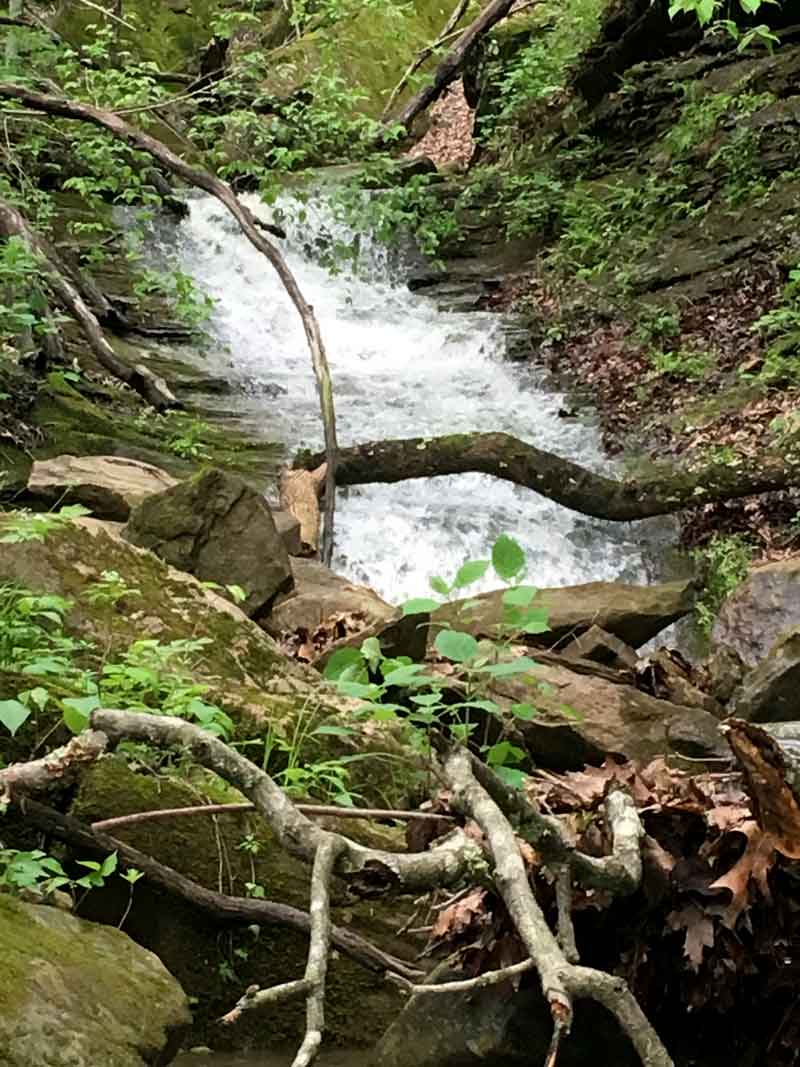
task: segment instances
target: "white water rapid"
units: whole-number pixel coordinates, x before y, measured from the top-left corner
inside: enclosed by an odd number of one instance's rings
[[[596,427],[587,421],[558,417],[565,398],[544,388],[540,372],[504,359],[504,324],[500,315],[440,311],[434,298],[408,291],[383,248],[362,235],[360,241],[359,276],[332,276],[314,261],[314,245],[332,238],[352,242],[353,234],[333,222],[324,202],[309,206],[305,221],[293,223],[282,247],[306,297],[316,310],[331,364],[340,444],[386,438],[476,430],[502,430],[598,470],[610,470]],[[432,573],[450,577],[465,559],[483,558],[494,539],[503,531],[517,538],[528,552],[529,580],[541,586],[570,584],[599,579],[645,580],[660,571],[659,559],[674,536],[670,523],[609,524],[584,518],[525,489],[480,474],[345,489],[338,492],[334,569],[375,588],[391,602],[426,593]],[[301,322],[268,263],[247,241],[221,206],[209,197],[191,200],[191,216],[180,228],[179,265],[218,302],[208,328],[218,346],[208,349],[207,373],[226,376],[235,392],[224,400],[271,440],[283,442],[289,450],[322,445],[318,400]],[[253,196],[248,205],[266,218],[268,213]]]

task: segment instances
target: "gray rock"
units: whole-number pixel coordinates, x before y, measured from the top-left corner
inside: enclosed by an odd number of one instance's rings
[[[552,1020],[544,998],[533,982],[529,981],[512,995],[495,987],[459,993],[440,993],[414,996],[371,1053],[370,1063],[376,1067],[528,1067],[545,1062],[552,1034]],[[613,1064],[617,1067],[635,1067],[639,1061],[629,1042],[621,1033],[611,1017],[597,1004],[583,1000],[576,1003],[573,1029],[568,1039],[563,1042],[559,1055],[559,1067],[583,1067],[587,1064]],[[452,973],[451,979],[464,976]]]
[[[523,746],[529,754],[533,764],[555,770],[579,770],[587,763],[601,763],[607,755],[619,755],[644,763],[669,752],[671,746],[668,735],[670,724],[680,716],[705,716],[705,712],[656,698],[630,685],[613,682],[605,678],[575,672],[560,664],[540,663],[529,677],[536,680],[538,686],[530,685],[527,676],[497,679],[492,684],[490,695],[501,704],[531,703],[539,713],[529,721],[516,720],[515,725]]]
[[[708,760],[732,759],[732,753],[720,731],[720,720],[712,714],[695,708],[692,712],[674,716],[670,721],[667,728],[667,737],[672,752],[680,756],[685,756],[692,760]]]
[[[314,630],[325,620],[336,614],[363,613],[365,627],[387,622],[396,617],[396,609],[367,586],[355,585],[317,561],[294,558],[290,561],[295,583],[292,591],[277,598],[269,614],[261,623],[268,632],[274,636],[294,632],[301,628],[310,631]]]
[[[548,608],[550,629],[546,636],[548,646],[562,638],[572,638],[596,625],[635,648],[640,647],[668,626],[691,611],[694,603],[694,586],[689,580],[670,583],[642,586],[605,582],[595,582],[577,586],[540,590],[534,604]],[[502,617],[502,589],[474,597],[467,601],[455,601],[434,612],[433,620],[448,623],[477,635],[489,635]],[[467,603],[475,605],[465,609]]]
[[[774,645],[765,659],[744,677],[741,685],[732,698],[733,713],[739,718],[755,722],[784,722],[800,719],[800,627],[795,627],[783,635]]]
[[[747,578],[723,604],[712,633],[713,645],[724,645],[734,650],[748,667],[754,667],[767,656],[771,647],[788,628],[800,625],[800,558],[792,558],[753,568]]]
[[[95,456],[79,457],[67,454],[33,463],[28,482],[28,490],[32,495],[48,502],[77,503],[84,505],[98,518],[122,522],[127,521],[131,509],[148,497],[161,492],[177,484],[174,478],[158,467],[134,460],[113,456]]]
[[[705,667],[707,678],[707,687],[714,698],[722,704],[727,704],[742,681],[746,669],[741,657],[735,650],[725,645],[719,645],[713,651],[706,662]]]
[[[634,649],[618,638],[594,624],[586,631],[560,650],[560,654],[565,658],[579,658],[623,670],[635,670],[638,664],[638,657]]]
[[[247,595],[242,608],[252,617],[259,614],[277,593],[292,587],[292,574],[287,553],[266,501],[240,478],[217,469],[211,469],[145,500],[133,509],[122,535],[129,543],[152,551],[167,563],[202,580],[243,587]]]
[[[298,557],[302,552],[302,543],[300,523],[291,513],[285,510],[272,508],[271,511],[275,525],[289,555]]]
[[[101,1064],[116,1067],[161,1067],[173,1061],[191,1018],[185,993],[155,955],[138,946],[119,930],[81,920],[56,908],[28,904],[0,894],[0,956],[4,962],[0,982],[0,1061],[4,1067],[97,1067]]]

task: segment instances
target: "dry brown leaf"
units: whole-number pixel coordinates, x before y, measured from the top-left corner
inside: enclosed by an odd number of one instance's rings
[[[720,804],[705,812],[706,824],[723,832],[738,829],[752,817],[749,808],[744,806]]]
[[[727,739],[745,774],[752,803],[753,813],[761,828],[772,836],[774,847],[785,856],[792,859],[800,859],[800,800],[786,780],[786,770],[783,753],[775,740],[757,725],[739,720],[731,720],[727,725]]]
[[[721,914],[723,923],[732,930],[741,914],[749,905],[749,885],[751,879],[755,882],[765,900],[770,902],[771,896],[768,880],[768,874],[774,863],[775,855],[775,842],[771,835],[764,833],[755,821],[751,820],[738,828],[736,832],[746,835],[747,842],[744,852],[731,869],[725,874],[710,884],[709,889],[714,890],[725,889],[731,892],[731,901]]]
[[[671,929],[677,931],[685,929],[684,953],[692,970],[697,972],[702,962],[704,949],[713,947],[715,938],[713,919],[706,915],[696,904],[689,904],[679,910],[673,911],[667,915],[666,921]]]
[[[452,939],[467,930],[473,923],[476,918],[486,914],[485,902],[487,894],[487,890],[480,888],[475,888],[466,895],[447,907],[438,915],[431,931],[431,939]]]

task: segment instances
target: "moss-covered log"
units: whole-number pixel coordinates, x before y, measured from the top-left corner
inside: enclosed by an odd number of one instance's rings
[[[691,471],[672,471],[636,480],[615,480],[504,433],[469,433],[435,437],[375,441],[340,449],[336,475],[338,486],[407,480],[471,472],[490,474],[535,491],[568,508],[593,517],[613,521],[633,521],[769,491],[800,487],[800,464],[774,454],[765,454],[746,468],[721,464],[710,465]],[[314,469],[325,459],[323,454],[301,453],[295,461],[295,467]]]

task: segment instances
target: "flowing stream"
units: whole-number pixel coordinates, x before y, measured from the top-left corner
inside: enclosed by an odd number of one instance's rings
[[[613,470],[592,420],[560,417],[564,397],[546,387],[541,371],[509,361],[505,354],[509,319],[492,313],[443,311],[434,296],[409,292],[398,257],[364,235],[357,236],[334,219],[322,196],[291,224],[282,247],[306,297],[316,310],[331,363],[340,445],[384,438],[478,430],[502,430],[597,470]],[[426,592],[431,574],[450,576],[465,559],[485,557],[493,540],[503,531],[516,537],[528,552],[528,579],[542,586],[617,579],[643,582],[661,573],[665,548],[675,540],[674,526],[666,521],[614,524],[587,519],[520,487],[483,475],[471,474],[339,490],[334,570],[371,585],[392,602]],[[321,447],[322,434],[316,390],[302,325],[271,267],[240,233],[235,222],[214,199],[203,197],[191,201],[191,216],[179,229],[179,264],[216,300],[205,372],[226,377],[234,389],[223,404],[267,439],[284,443],[289,453],[299,447]],[[359,242],[358,272],[332,275],[319,264],[319,252],[334,241]],[[270,213],[252,196],[248,205],[267,219]]]

